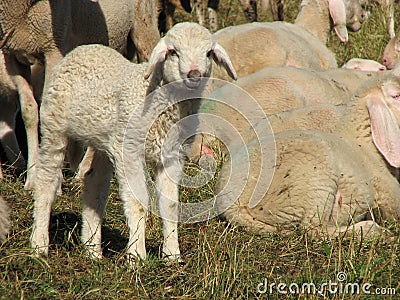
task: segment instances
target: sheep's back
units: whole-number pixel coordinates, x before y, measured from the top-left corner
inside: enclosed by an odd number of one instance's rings
[[[251,23],[228,27],[217,31],[214,35],[215,39],[224,47],[229,54],[238,76],[241,77],[254,72],[266,66],[294,66],[308,68],[316,70],[325,70],[337,67],[335,56],[322,42],[305,30],[295,25],[283,22],[268,22],[264,23]],[[217,68],[214,72],[214,77],[228,79],[221,69]]]

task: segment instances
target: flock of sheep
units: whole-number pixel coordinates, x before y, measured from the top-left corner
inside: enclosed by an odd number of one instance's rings
[[[168,30],[164,37],[159,37],[158,18],[167,1],[120,1],[116,6],[113,0],[77,0],[65,1],[5,0],[0,2],[0,139],[9,161],[21,169],[25,166],[14,131],[16,113],[20,107],[27,134],[28,153],[26,189],[33,190],[34,206],[31,246],[36,253],[48,254],[51,206],[63,181],[61,172],[65,159],[83,175],[82,241],[91,257],[101,258],[101,223],[113,171],[117,178],[130,234],[127,252],[131,262],[146,257],[145,240],[146,207],[149,203],[146,162],[154,169],[159,212],[163,220],[163,257],[177,261],[181,257],[178,240],[178,190],[184,158],[179,146],[183,136],[198,126],[200,132],[207,131],[200,119],[202,113],[216,115],[229,122],[244,139],[239,143],[215,123],[212,129],[224,136],[217,136],[232,146],[228,161],[221,170],[216,188],[216,210],[231,222],[245,226],[254,232],[270,232],[305,227],[314,235],[347,233],[370,236],[387,232],[381,225],[382,220],[400,220],[400,186],[398,180],[400,161],[400,69],[395,66],[398,59],[398,35],[392,39],[385,50],[381,63],[355,58],[339,69],[334,54],[325,45],[332,29],[343,43],[348,41],[348,30],[359,31],[367,15],[358,0],[303,0],[295,23],[279,22],[250,23],[224,28],[212,34],[200,24],[180,22]],[[257,100],[257,106],[245,108],[248,114],[256,114],[258,109],[267,117],[257,124],[252,124],[236,109],[211,100],[220,97],[231,103],[240,103],[240,95],[234,92],[229,84],[215,88],[207,98],[202,97],[209,87],[209,77],[230,81]],[[4,239],[9,229],[8,206],[0,196],[0,239]],[[266,165],[274,172],[271,178],[260,176],[263,151],[275,155]],[[197,153],[211,139],[198,136],[193,140],[192,153]],[[236,168],[249,170],[245,178],[231,172],[234,163]],[[268,187],[254,203],[260,184]],[[190,124],[179,122],[187,116],[195,116]],[[89,147],[82,161],[83,145]],[[38,130],[40,101],[40,148]],[[233,198],[245,179],[243,190]],[[145,63],[132,63],[134,56]]]

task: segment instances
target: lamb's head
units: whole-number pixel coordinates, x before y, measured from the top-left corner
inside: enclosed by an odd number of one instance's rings
[[[201,77],[209,77],[212,69],[212,60],[225,68],[228,73],[233,79],[238,78],[228,55],[224,49],[216,42],[208,30],[196,23],[185,23],[177,24],[169,30],[167,34],[162,38],[155,47],[150,57],[148,69],[145,76],[146,80],[152,73],[162,72],[162,79],[164,83],[169,83],[183,80],[184,84],[189,88],[198,88]]]
[[[366,90],[361,93],[360,97],[361,101],[365,103],[369,113],[370,119],[372,139],[379,152],[383,155],[388,163],[392,166],[398,168],[400,167],[400,131],[399,127],[400,121],[400,77],[396,76],[392,73],[380,79],[378,78],[373,80],[373,84],[367,86]]]

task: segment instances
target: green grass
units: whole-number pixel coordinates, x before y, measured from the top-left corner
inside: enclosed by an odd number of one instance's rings
[[[239,227],[234,227],[217,218],[205,222],[179,225],[180,243],[186,264],[182,267],[175,264],[169,264],[160,259],[162,236],[160,218],[150,215],[147,222],[147,241],[148,259],[131,271],[125,264],[124,252],[127,242],[128,232],[117,187],[114,181],[106,210],[103,227],[104,257],[103,261],[93,261],[87,258],[79,240],[80,222],[80,187],[74,184],[70,174],[66,174],[62,194],[53,205],[50,233],[51,241],[48,259],[33,257],[28,246],[32,220],[33,197],[23,190],[23,178],[15,176],[8,169],[5,173],[5,178],[0,184],[0,192],[11,206],[12,228],[8,238],[0,245],[0,299],[160,299],[164,298],[181,299],[382,299],[382,296],[361,294],[354,295],[326,292],[320,296],[309,294],[280,294],[274,289],[272,294],[257,294],[257,286],[266,279],[269,284],[314,283],[317,287],[330,282],[338,282],[336,277],[339,272],[347,273],[346,283],[371,284],[371,292],[378,288],[394,288],[400,294],[400,242],[399,238],[400,228],[398,224],[388,224],[395,238],[389,242],[382,239],[368,240],[357,240],[350,237],[342,237],[315,241],[305,232],[298,230],[288,235],[273,234],[263,235],[254,235]],[[350,43],[342,45],[333,34],[328,46],[336,53],[340,64],[353,57],[371,58],[379,61],[384,46],[388,40],[383,13],[377,7],[371,7],[372,16],[365,24],[362,32],[350,34]],[[221,4],[221,21],[226,26],[245,22],[236,0],[223,0]],[[200,201],[213,195],[212,182],[200,190],[182,189],[180,198],[184,202]],[[298,1],[287,1],[287,20],[291,22],[297,13]],[[193,164],[188,164],[187,173],[198,172]],[[190,15],[177,14],[178,19],[191,19]],[[387,298],[397,299],[396,295]]]

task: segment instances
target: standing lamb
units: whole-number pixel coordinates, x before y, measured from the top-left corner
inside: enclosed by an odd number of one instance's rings
[[[233,79],[237,77],[227,54],[206,29],[195,23],[180,23],[173,27],[158,43],[153,51],[148,64],[132,64],[112,49],[98,45],[82,46],[71,52],[55,67],[45,92],[41,113],[41,127],[42,139],[37,171],[37,182],[34,193],[35,200],[33,229],[30,244],[37,252],[47,254],[49,241],[48,233],[51,207],[55,197],[58,184],[56,178],[60,171],[64,157],[68,138],[79,140],[96,150],[91,169],[84,179],[82,240],[92,257],[101,257],[101,220],[109,188],[113,167],[118,179],[120,191],[130,232],[127,254],[145,259],[145,220],[148,201],[144,164],[149,161],[155,170],[159,199],[160,214],[163,219],[163,255],[173,260],[180,257],[177,228],[178,214],[178,184],[181,172],[181,158],[176,140],[185,129],[181,125],[173,126],[183,117],[196,109],[187,101],[174,105],[179,99],[200,98],[206,81],[200,79],[211,75],[212,60],[224,66]],[[166,138],[167,132],[172,141],[168,143]]]
[[[38,105],[30,87],[31,81],[30,65],[39,62],[45,65],[46,79],[51,72],[52,67],[67,53],[80,44],[98,43],[107,45],[117,50],[129,58],[133,58],[135,50],[142,60],[148,60],[151,52],[160,37],[157,29],[156,10],[156,0],[147,1],[129,0],[119,1],[117,6],[113,0],[104,0],[94,3],[88,0],[59,0],[53,1],[45,0],[41,1],[23,0],[2,0],[0,4],[0,43],[5,63],[0,66],[8,73],[0,78],[12,81],[19,94],[22,114],[27,132],[28,146],[28,168],[25,189],[32,189],[34,184],[34,174],[38,150]],[[8,82],[0,81],[1,87]]]

